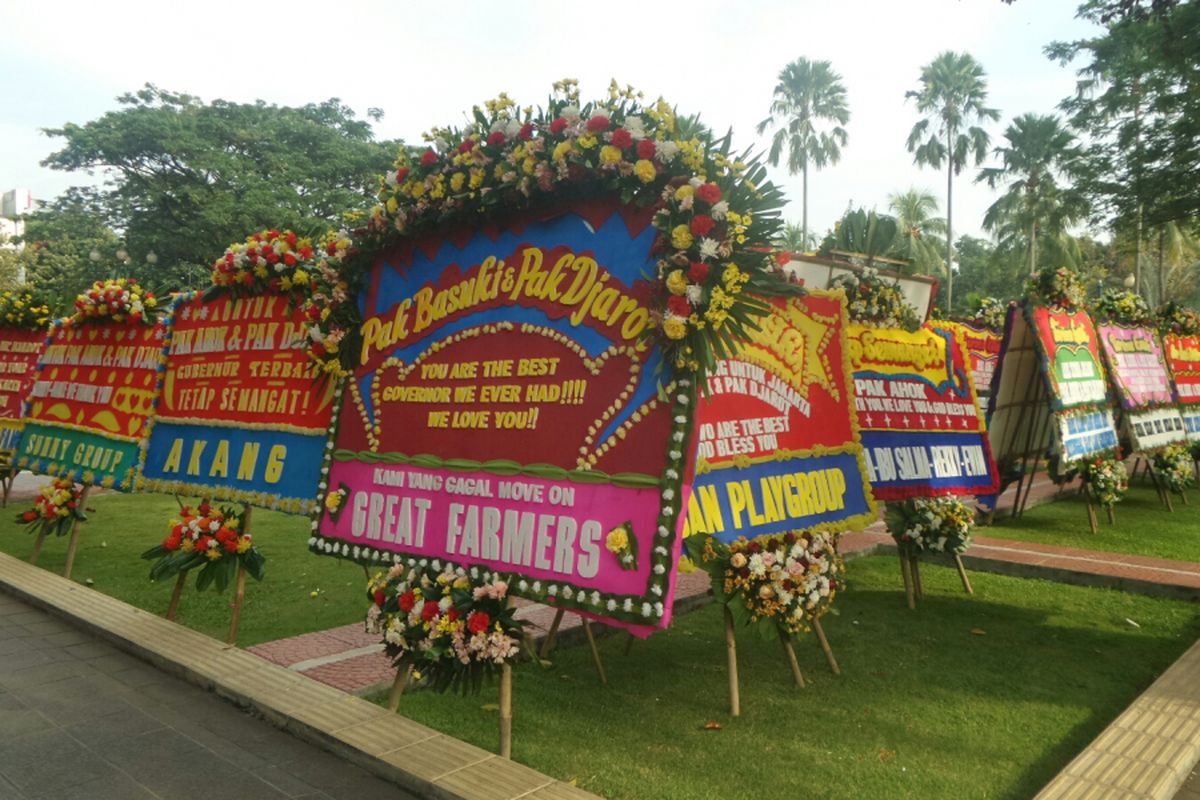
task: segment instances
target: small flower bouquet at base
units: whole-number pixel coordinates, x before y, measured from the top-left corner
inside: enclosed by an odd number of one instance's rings
[[[145,291],[135,278],[120,278],[100,281],[96,281],[90,289],[79,295],[75,301],[75,319],[82,322],[111,320],[115,322],[142,323],[152,324],[155,320],[151,311],[157,303],[153,293]]]
[[[423,560],[394,565],[387,573],[378,574],[368,582],[368,597],[372,604],[367,614],[366,631],[382,635],[385,651],[399,669],[409,664],[437,692],[453,688],[464,692],[479,693],[485,678],[490,679],[504,664],[514,662],[520,651],[523,623],[516,620],[508,602],[508,583],[501,575]]]
[[[1069,313],[1081,309],[1086,300],[1086,287],[1080,274],[1074,270],[1067,267],[1052,268],[1045,267],[1025,283],[1025,295],[1036,305],[1044,305],[1056,311]]]
[[[1151,459],[1154,471],[1164,482],[1169,491],[1180,494],[1193,483],[1193,475],[1194,461],[1189,447],[1181,444],[1174,444],[1166,447],[1152,455]]]
[[[979,298],[975,306],[971,320],[993,331],[999,332],[1003,330],[1006,322],[1009,304],[994,297],[985,296]]]
[[[34,532],[46,535],[52,534],[62,536],[68,534],[75,522],[86,520],[81,503],[82,489],[76,486],[73,481],[62,478],[57,478],[42,486],[33,501],[33,507],[17,515],[17,522],[26,524],[30,532]]]
[[[921,321],[913,307],[908,304],[897,282],[889,283],[880,278],[877,270],[872,267],[863,267],[859,274],[842,274],[834,278],[829,287],[842,289],[846,292],[848,314],[852,322],[886,328],[900,328],[911,332],[920,328]]]
[[[915,555],[926,550],[951,554],[962,554],[970,544],[971,533],[975,523],[975,514],[964,502],[952,496],[910,498],[900,502],[888,503],[885,515],[885,522],[890,533],[903,553]]]
[[[843,562],[837,551],[835,535],[823,532],[789,532],[779,535],[748,540],[743,537],[729,544],[723,543],[706,534],[689,537],[687,547],[701,568],[709,572],[716,600],[730,609],[735,621],[744,624],[763,623],[756,626],[763,638],[807,632],[813,622],[831,610],[833,600],[842,586]]]
[[[1100,320],[1130,327],[1154,327],[1157,322],[1155,314],[1141,296],[1129,290],[1107,288],[1103,291],[1096,307],[1096,317]]]
[[[160,580],[197,568],[196,589],[202,591],[213,585],[219,591],[224,591],[235,574],[240,563],[254,579],[262,581],[265,570],[265,558],[254,545],[250,534],[240,532],[243,517],[231,508],[216,509],[204,500],[197,508],[185,507],[181,510],[181,518],[169,521],[170,531],[162,543],[144,552],[141,557],[148,560],[157,559],[150,572],[150,580]]]
[[[1110,509],[1123,498],[1128,489],[1128,478],[1124,463],[1114,458],[1101,457],[1082,461],[1080,467],[1080,473],[1085,486],[1091,498],[1104,508]]]

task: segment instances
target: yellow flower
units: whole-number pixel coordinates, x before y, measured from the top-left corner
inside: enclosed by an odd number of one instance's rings
[[[681,201],[688,197],[693,196],[695,192],[695,188],[689,183],[681,186],[676,189],[674,196],[677,201]]]
[[[615,554],[622,554],[629,546],[628,534],[624,526],[619,526],[608,533],[605,546],[607,550]]]
[[[325,507],[331,512],[336,512],[341,505],[342,495],[340,491],[336,491],[328,494],[325,499]]]
[[[307,283],[310,277],[307,272],[301,269],[296,269],[292,277],[293,283],[298,285]]]
[[[686,321],[678,317],[670,317],[664,321],[663,326],[664,333],[669,339],[676,340],[683,339],[687,332],[687,325]]]
[[[552,159],[555,161],[563,161],[571,152],[573,148],[571,143],[567,141],[564,141],[555,146],[555,148],[552,154]]]
[[[205,554],[205,557],[212,561],[219,560],[222,556],[221,548],[217,548],[209,548]]]
[[[466,175],[461,172],[457,172],[452,175],[450,182],[450,187],[452,191],[456,193],[461,191],[466,180]]]
[[[634,166],[634,175],[644,183],[651,183],[657,176],[657,171],[652,161],[645,159],[639,159]]]
[[[182,541],[180,549],[184,552],[192,552],[194,549],[194,542],[190,539],[185,537]]]
[[[597,146],[598,140],[595,135],[589,133],[579,137],[577,141],[580,148],[583,149],[591,149]]]
[[[245,554],[252,546],[252,541],[250,536],[243,536],[239,537],[236,550],[240,554]]]
[[[622,158],[622,153],[620,149],[612,145],[606,145],[601,148],[600,155],[600,162],[606,164],[616,164],[621,162]]]
[[[683,295],[687,290],[688,282],[682,270],[676,269],[669,273],[666,280],[666,285],[669,291],[675,295]]]
[[[692,246],[694,239],[688,225],[681,224],[672,229],[672,243],[676,250],[686,250]]]

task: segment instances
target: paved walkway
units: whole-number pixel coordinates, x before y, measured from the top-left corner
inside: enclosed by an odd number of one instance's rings
[[[8,595],[0,594],[0,800],[35,798],[104,800],[258,798],[302,798],[314,800],[415,797],[355,766],[283,732],[220,699]]]

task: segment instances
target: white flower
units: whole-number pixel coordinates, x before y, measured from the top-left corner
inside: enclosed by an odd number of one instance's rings
[[[557,596],[558,590],[557,585],[551,584],[547,589],[547,594],[550,596]]]
[[[579,119],[580,115],[580,109],[576,106],[572,104],[566,106],[561,110],[560,114],[564,119],[571,120]]]
[[[570,586],[565,586],[562,591],[562,597],[569,600],[572,599],[574,593]]]
[[[632,598],[627,598],[623,601],[622,608],[625,612],[632,612]]]
[[[593,591],[591,595],[591,605],[599,605],[601,601],[601,594],[597,591]]]
[[[635,115],[629,115],[624,122],[624,126],[631,135],[634,140],[642,140],[646,135],[644,125],[644,121],[642,117]]]
[[[664,607],[662,602],[655,602],[654,607],[655,615],[661,617],[664,613]]]
[[[727,201],[722,200],[713,205],[710,211],[710,216],[715,220],[721,220],[725,218],[727,214],[729,206]]]
[[[689,302],[694,305],[699,304],[702,300],[702,287],[696,284],[689,284],[685,290],[685,294]]]
[[[664,163],[668,163],[674,159],[678,154],[679,148],[675,142],[669,140],[665,140],[657,143],[656,158]]]
[[[656,564],[653,568],[654,573],[657,575],[661,575],[665,573],[665,569],[664,565],[660,564]]]
[[[643,617],[647,617],[651,616],[652,610],[652,605],[648,602],[643,602],[641,609],[641,614]]]
[[[615,611],[617,607],[616,601],[612,599],[609,599],[606,604],[606,609],[610,612]]]

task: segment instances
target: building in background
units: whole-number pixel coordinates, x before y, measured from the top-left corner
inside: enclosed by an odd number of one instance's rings
[[[11,242],[11,238],[24,235],[24,221],[19,218],[34,211],[34,203],[30,189],[18,188],[4,192],[0,197],[0,247],[15,249],[21,249],[24,245]],[[25,283],[24,265],[18,267],[18,273],[16,277],[18,283]]]

